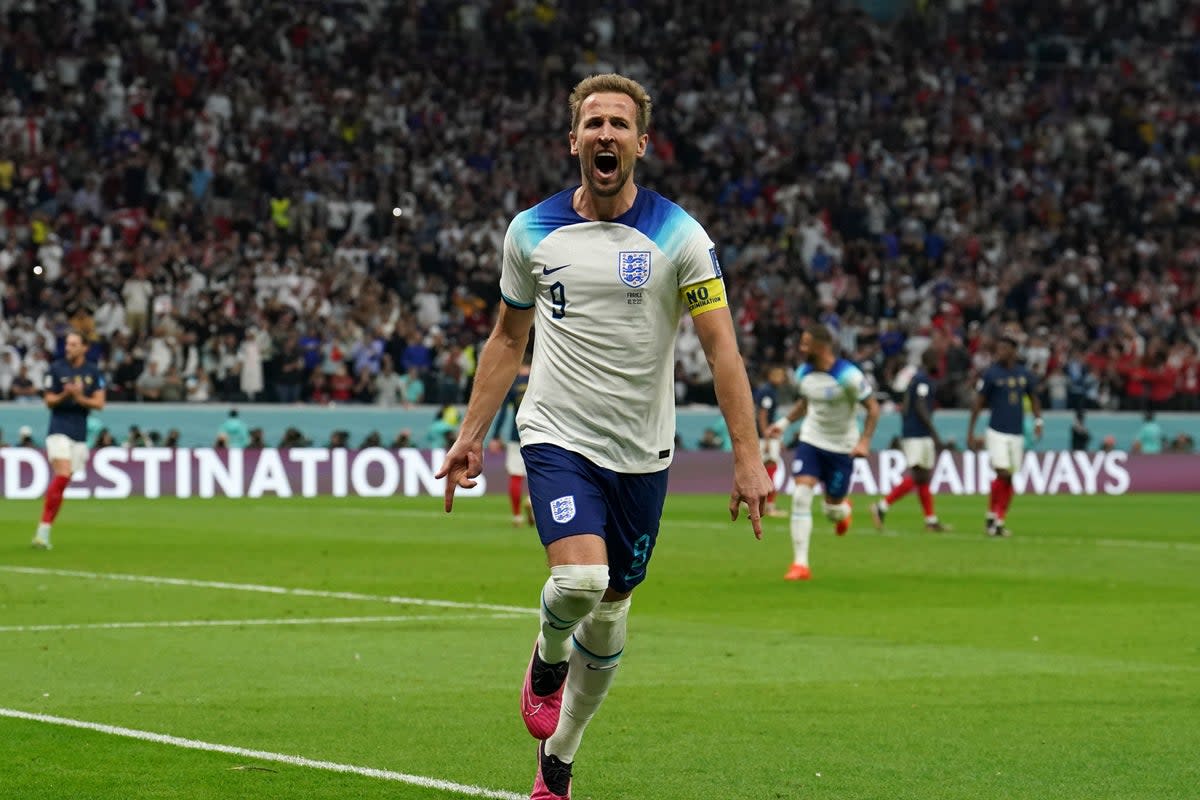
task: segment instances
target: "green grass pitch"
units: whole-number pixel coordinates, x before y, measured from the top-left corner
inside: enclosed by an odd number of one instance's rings
[[[952,534],[924,533],[914,498],[895,507],[882,534],[872,530],[862,496],[851,535],[839,539],[818,519],[812,550],[814,580],[796,586],[780,579],[791,558],[787,519],[768,519],[764,542],[754,541],[745,522],[730,525],[720,496],[672,496],[647,582],[635,593],[626,656],[608,700],[589,730],[576,762],[575,800],[1040,798],[1069,800],[1196,798],[1200,782],[1200,502],[1195,496],[1017,497],[1009,516],[1012,540],[984,538],[982,498],[938,498]],[[5,500],[0,511],[0,798],[188,798],[373,798],[432,800],[471,796],[430,782],[447,781],[483,796],[528,797],[536,750],[517,713],[518,690],[537,625],[531,611],[547,571],[534,532],[510,527],[506,498],[461,499],[453,516],[441,513],[439,499],[67,501],[49,553],[29,549],[39,504]],[[244,749],[210,752],[51,723],[51,717]],[[258,751],[354,767],[348,774],[257,756]]]

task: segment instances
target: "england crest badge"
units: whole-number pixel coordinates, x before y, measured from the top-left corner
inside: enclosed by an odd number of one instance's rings
[[[550,502],[551,514],[553,520],[558,523],[566,523],[571,521],[575,517],[576,511],[574,496],[572,494],[555,499]]]
[[[651,274],[651,251],[619,251],[619,276],[623,283],[632,288],[639,288],[646,284]]]

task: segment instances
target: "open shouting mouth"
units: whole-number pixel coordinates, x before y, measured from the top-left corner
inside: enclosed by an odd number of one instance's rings
[[[619,160],[616,154],[608,151],[603,151],[596,154],[594,161],[595,172],[602,178],[607,179],[614,177],[617,174],[619,166]]]

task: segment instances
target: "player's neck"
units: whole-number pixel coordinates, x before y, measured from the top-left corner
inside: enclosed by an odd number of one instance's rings
[[[573,197],[573,208],[582,218],[594,221],[607,221],[615,219],[628,211],[634,205],[638,190],[631,176],[617,194],[609,197],[598,196],[587,188],[586,183],[577,188]]]
[[[813,365],[815,369],[828,373],[836,362],[836,356],[830,354],[822,358],[819,358]]]
[[[77,359],[73,359],[68,357],[66,360],[68,364],[72,367],[77,368],[82,366],[85,362],[85,358],[81,357]]]

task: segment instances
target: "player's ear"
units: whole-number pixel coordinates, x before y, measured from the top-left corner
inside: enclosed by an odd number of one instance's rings
[[[578,148],[578,144],[575,132],[573,130],[569,132],[570,155],[577,156],[579,153]]]
[[[643,134],[638,137],[638,148],[636,154],[638,158],[642,158],[645,154],[648,144],[648,134]]]

